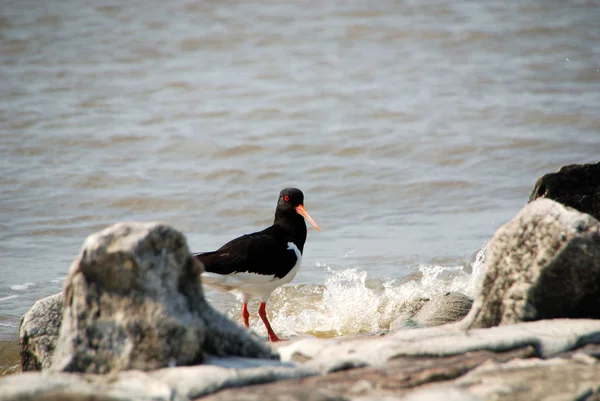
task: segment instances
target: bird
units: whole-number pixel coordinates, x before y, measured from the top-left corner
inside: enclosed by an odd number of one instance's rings
[[[198,253],[193,254],[204,266],[204,271],[201,275],[201,282],[221,292],[231,292],[242,301],[242,316],[245,327],[249,328],[249,319],[248,302],[256,296],[261,301],[258,313],[265,326],[271,342],[280,341],[271,326],[266,314],[266,304],[272,292],[280,286],[292,281],[300,267],[307,234],[305,219],[319,232],[320,228],[304,207],[304,193],[296,188],[286,188],[279,193],[273,224],[261,231],[241,236],[228,242],[215,251]]]

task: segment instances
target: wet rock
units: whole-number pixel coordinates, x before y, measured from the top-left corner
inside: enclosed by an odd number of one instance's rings
[[[459,321],[467,315],[472,305],[472,299],[465,295],[457,292],[449,292],[444,294],[434,296],[430,298],[419,298],[408,302],[402,305],[397,312],[395,319],[390,325],[390,330],[395,331],[419,327],[431,327]]]
[[[488,327],[525,321],[560,318],[600,318],[600,222],[588,214],[581,213],[548,199],[540,199],[525,206],[514,219],[500,228],[487,246],[484,270],[480,284],[480,289],[470,313],[463,321],[467,327]]]
[[[414,318],[419,312],[430,300],[430,298],[417,298],[403,304],[393,313],[394,319],[389,325],[391,331],[404,330],[402,329],[419,327],[421,324],[415,321]],[[380,322],[380,326],[386,327],[386,325],[384,321]]]
[[[51,369],[55,371],[102,373],[134,369],[149,370],[170,366],[202,364],[207,354],[275,358],[276,354],[256,337],[218,313],[205,301],[199,279],[202,266],[191,257],[184,236],[170,227],[157,223],[120,223],[88,237],[78,258],[72,265],[65,285],[63,319]]]
[[[564,166],[557,172],[547,174],[538,179],[530,195],[529,201],[531,202],[539,198],[544,198],[551,199],[562,204],[576,209],[581,212],[589,214],[600,220],[600,162],[594,164],[572,165]]]
[[[414,321],[418,323],[420,326],[431,327],[459,321],[467,315],[472,305],[472,299],[465,295],[457,292],[449,292],[442,295],[438,295],[431,298],[418,312],[414,317]]]
[[[21,364],[22,371],[31,371],[47,369],[51,366],[51,358],[54,352],[62,319],[62,312],[63,292],[50,296],[37,301],[21,319],[20,326]]]

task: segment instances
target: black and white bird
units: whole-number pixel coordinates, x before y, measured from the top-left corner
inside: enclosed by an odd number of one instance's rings
[[[319,227],[304,208],[304,195],[298,188],[287,188],[280,192],[273,225],[259,232],[244,235],[227,243],[216,251],[197,254],[193,255],[204,264],[205,270],[201,277],[203,283],[223,292],[232,292],[243,301],[242,315],[245,326],[249,328],[249,314],[247,304],[254,297],[260,298],[259,314],[267,330],[270,341],[279,341],[268,320],[266,313],[266,302],[273,291],[280,286],[290,282],[295,276],[300,268],[304,246],[307,235],[306,219],[320,232]]]

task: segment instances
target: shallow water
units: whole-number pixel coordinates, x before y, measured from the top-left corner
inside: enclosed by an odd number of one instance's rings
[[[305,192],[307,209],[324,231],[310,230],[302,269],[290,286],[274,293],[269,308],[275,329],[282,334],[332,336],[387,329],[399,302],[450,288],[469,292],[472,257],[489,238],[524,205],[537,177],[569,163],[596,162],[600,154],[600,7],[596,1],[525,1],[513,6],[500,1],[354,2],[313,3],[145,1],[99,5],[92,1],[6,1],[0,12],[0,339],[16,340],[19,317],[39,298],[60,291],[70,265],[87,235],[120,220],[162,220],[185,232],[193,251],[211,250],[236,236],[270,225],[279,189],[295,185]],[[232,297],[207,290],[207,297],[223,312],[238,319],[239,306]]]

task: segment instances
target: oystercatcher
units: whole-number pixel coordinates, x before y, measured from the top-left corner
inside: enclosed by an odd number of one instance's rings
[[[247,304],[253,297],[259,297],[261,301],[258,312],[267,330],[270,341],[280,341],[272,329],[266,314],[266,303],[271,293],[278,287],[291,281],[299,270],[302,259],[302,254],[307,234],[307,229],[304,217],[320,232],[319,227],[304,208],[304,195],[298,188],[288,188],[281,191],[278,200],[273,225],[259,232],[244,235],[227,243],[216,251],[193,254],[205,265],[205,271],[202,275],[202,282],[222,292],[233,292],[243,301],[242,315],[245,326],[249,328],[249,314]]]

